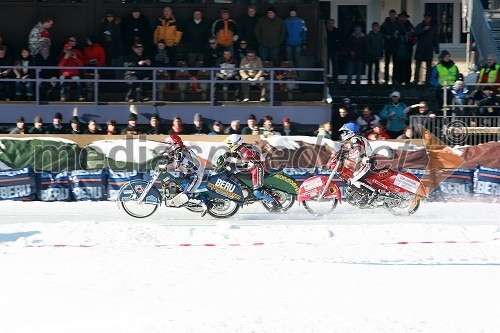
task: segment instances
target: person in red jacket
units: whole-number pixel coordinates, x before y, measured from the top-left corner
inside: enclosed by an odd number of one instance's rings
[[[58,66],[61,67],[60,72],[61,87],[60,94],[60,101],[66,101],[66,92],[68,84],[64,82],[67,78],[71,78],[72,80],[76,81],[77,91],[79,97],[79,101],[84,101],[85,99],[82,94],[80,79],[79,69],[71,68],[64,68],[67,67],[83,67],[83,57],[80,51],[74,49],[70,43],[66,43],[64,46],[62,54],[64,54],[59,62]]]
[[[83,56],[84,66],[97,67],[102,67],[106,65],[106,56],[104,48],[100,44],[96,43],[96,37],[92,36],[88,36],[86,41],[87,45],[83,50]],[[84,72],[83,77],[85,79],[94,79],[97,73],[97,78],[101,78],[101,71],[96,72],[93,70],[88,70]],[[85,82],[88,98],[92,100],[93,86],[93,82]]]

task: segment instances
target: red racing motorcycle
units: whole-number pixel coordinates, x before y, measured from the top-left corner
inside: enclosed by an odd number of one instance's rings
[[[332,181],[335,174],[339,175],[342,180],[348,184],[346,191],[346,202],[361,209],[384,207],[396,215],[409,215],[415,213],[419,207],[421,200],[426,197],[426,190],[419,178],[408,172],[400,172],[387,168],[372,171],[363,181],[376,191],[364,186],[360,188],[350,185],[349,180],[353,175],[353,170],[344,163],[341,150],[330,164],[331,173],[329,177],[318,175],[306,179],[299,188],[298,200],[310,214],[317,216],[322,216],[331,213],[342,200],[342,195],[338,186]]]

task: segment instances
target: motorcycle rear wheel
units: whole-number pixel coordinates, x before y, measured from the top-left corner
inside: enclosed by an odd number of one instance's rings
[[[293,205],[295,201],[296,196],[286,192],[280,190],[274,189],[268,189],[267,192],[278,199],[282,205],[280,207],[266,200],[261,200],[262,205],[270,212],[278,212],[282,213],[290,209]]]
[[[416,197],[416,195],[411,193],[406,193],[404,200],[398,203],[394,202],[385,202],[384,205],[391,213],[397,216],[401,216],[410,215],[414,214],[418,209],[420,205],[422,198],[420,197]]]
[[[312,198],[308,200],[303,201],[302,203],[307,212],[314,216],[319,217],[331,214],[336,207],[338,203],[337,197],[331,198],[324,198],[320,200],[316,198]]]
[[[208,214],[216,218],[228,218],[234,215],[239,209],[239,204],[234,201],[227,199],[214,199],[207,203],[208,207]]]

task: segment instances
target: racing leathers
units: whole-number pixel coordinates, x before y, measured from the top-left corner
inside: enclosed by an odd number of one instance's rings
[[[180,206],[189,200],[189,197],[192,196],[201,183],[203,178],[204,170],[197,156],[187,147],[180,147],[169,153],[164,153],[164,156],[159,165],[160,170],[175,170],[183,173],[184,177],[188,179],[188,182],[181,193],[168,202],[169,205],[176,206]]]
[[[374,191],[372,187],[364,183],[363,180],[368,176],[375,165],[375,162],[373,156],[373,152],[367,139],[359,135],[355,135],[343,142],[342,149],[344,153],[344,158],[343,162],[345,165],[353,170],[353,177],[349,180],[350,184],[360,189],[362,185],[371,190]]]

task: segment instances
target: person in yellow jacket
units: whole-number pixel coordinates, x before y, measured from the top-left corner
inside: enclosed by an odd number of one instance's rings
[[[496,56],[493,54],[489,54],[486,59],[486,64],[482,67],[478,76],[477,83],[487,83],[493,86],[496,94],[500,93],[500,65],[496,63]],[[479,86],[477,90],[482,90],[483,87]]]
[[[175,66],[175,61],[176,57],[177,47],[181,40],[183,34],[182,30],[177,21],[173,15],[172,7],[166,6],[163,9],[163,16],[158,19],[156,28],[154,32],[153,40],[156,45],[161,39],[165,42],[167,53],[170,60],[169,66]]]
[[[451,88],[451,87],[457,80],[460,74],[459,70],[457,66],[451,59],[450,53],[446,50],[442,50],[439,56],[439,63],[433,67],[431,74],[431,84],[435,87],[437,100],[440,108],[442,108],[443,102],[443,87],[447,86]],[[451,104],[453,96],[450,89],[448,89],[446,99],[447,97],[447,104]]]
[[[228,48],[234,53],[233,45],[239,38],[238,31],[238,27],[237,22],[230,18],[229,10],[225,9],[221,9],[221,18],[215,21],[212,26],[212,35],[217,38],[218,45],[224,48]]]

